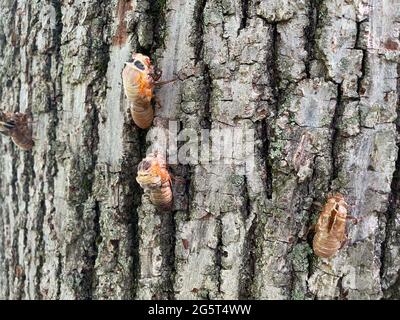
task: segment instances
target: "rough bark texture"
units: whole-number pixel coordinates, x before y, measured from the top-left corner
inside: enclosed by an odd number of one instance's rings
[[[78,0],[2,0],[0,6],[0,109],[32,113],[36,147],[30,152],[19,151],[6,137],[0,137],[0,298],[5,299],[246,299],[400,299],[400,159],[397,152],[400,126],[397,116],[400,87],[400,2],[396,0],[311,0],[289,1],[267,0],[112,0],[108,1]],[[255,130],[256,171],[239,175],[234,169],[191,164],[171,166],[172,174],[186,182],[174,183],[175,208],[172,214],[159,214],[135,182],[136,168],[152,139],[146,144],[146,133],[133,125],[121,85],[121,72],[132,51],[149,54],[162,70],[164,80],[181,71],[188,78],[156,91],[163,107],[156,110],[155,127],[165,127],[168,119],[179,120],[181,128],[251,128]],[[349,228],[349,242],[332,260],[318,259],[313,253],[305,233],[320,212],[315,203],[324,201],[331,190],[343,193],[351,207],[351,214],[362,220]],[[299,161],[293,161],[300,148],[304,149]]]

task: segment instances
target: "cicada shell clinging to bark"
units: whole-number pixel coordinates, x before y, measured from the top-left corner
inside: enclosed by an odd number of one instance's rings
[[[34,146],[34,142],[32,138],[32,127],[29,118],[26,114],[17,112],[16,113],[8,112],[0,112],[0,133],[10,137],[15,144],[23,150],[30,150]]]
[[[146,158],[141,161],[138,167],[137,181],[144,190],[149,190],[150,194],[150,200],[155,206],[161,210],[166,211],[171,210],[173,199],[171,184],[171,179],[167,169],[165,158],[160,153],[151,153]]]
[[[329,258],[336,254],[336,253],[343,245],[347,241],[346,230],[346,224],[348,217],[348,206],[344,198],[341,194],[337,194],[329,197],[321,213],[315,226],[315,234],[313,240],[313,249],[315,254],[320,257]]]
[[[154,116],[154,112],[151,103],[153,96],[153,91],[156,81],[158,81],[161,76],[161,71],[155,68],[151,63],[150,58],[139,53],[132,53],[132,60],[127,62],[122,74],[123,83],[125,94],[130,103],[130,110],[133,120],[137,126],[143,129],[149,128],[151,126]]]

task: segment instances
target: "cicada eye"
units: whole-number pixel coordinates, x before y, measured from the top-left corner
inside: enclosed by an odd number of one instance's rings
[[[151,63],[150,58],[146,58],[145,62],[149,67]]]
[[[140,70],[144,71],[145,69],[145,67],[143,63],[138,60],[137,59],[134,63],[135,66]]]

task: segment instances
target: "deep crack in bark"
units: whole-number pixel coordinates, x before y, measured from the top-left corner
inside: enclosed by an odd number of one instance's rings
[[[256,264],[256,240],[257,220],[257,216],[254,216],[251,226],[246,234],[243,247],[243,260],[240,268],[239,291],[238,299],[252,299],[252,290]],[[244,211],[246,214],[243,218],[244,225],[246,225],[251,215],[252,211],[251,201],[248,188],[248,183],[246,175],[245,178],[244,185],[245,191],[246,199]]]
[[[357,21],[356,24],[356,28],[357,28],[355,44],[354,48],[362,51],[361,72],[361,76],[358,76],[357,83],[357,92],[359,97],[364,94],[365,89],[363,88],[362,87],[362,83],[365,77],[366,73],[368,54],[368,53],[367,49],[361,47],[360,43],[361,39],[361,26],[364,21],[365,23],[365,20],[361,21]]]
[[[331,142],[331,177],[330,179],[331,183],[330,187],[332,192],[333,183],[338,177],[339,172],[338,161],[337,162],[338,155],[338,151],[340,139],[340,133],[339,126],[341,119],[343,111],[342,90],[342,84],[337,84],[337,100],[335,109],[334,114],[332,118],[331,127],[332,135]]]
[[[204,43],[204,15],[205,7],[207,3],[207,0],[198,0],[195,7],[194,14],[195,14],[194,19],[196,23],[195,26],[195,42],[194,46],[195,56],[195,64],[197,64],[201,61],[203,61],[204,49],[203,47]]]
[[[307,53],[307,58],[305,62],[305,70],[307,78],[311,78],[311,63],[315,58],[315,48],[316,42],[315,35],[318,24],[319,11],[319,7],[320,1],[318,0],[310,0],[309,4],[309,8],[308,17],[309,22],[307,26],[304,31],[305,36],[306,40],[305,49]]]
[[[381,253],[380,260],[381,264],[380,269],[381,287],[382,285],[382,281],[385,281],[385,273],[387,270],[388,251],[390,247],[388,246],[392,231],[395,225],[395,221],[400,201],[400,139],[399,141],[400,133],[400,76],[397,79],[397,96],[398,94],[396,111],[397,113],[397,117],[395,121],[397,134],[397,144],[398,152],[395,167],[391,184],[391,191],[389,195],[389,205],[385,215],[386,219],[385,232],[385,237],[381,244]],[[388,288],[382,288],[385,297],[390,297],[392,300],[400,297],[400,288],[395,285],[400,283],[400,267],[398,270],[398,277],[395,284]],[[397,71],[398,75],[400,75],[400,64],[398,64]]]
[[[239,28],[237,32],[237,35],[239,35],[242,29],[246,28],[248,19],[249,12],[249,0],[241,0],[241,19]]]

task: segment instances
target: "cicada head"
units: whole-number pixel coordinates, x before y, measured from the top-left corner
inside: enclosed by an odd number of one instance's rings
[[[142,54],[138,53],[134,53],[132,54],[132,58],[130,61],[126,62],[126,65],[140,73],[144,73],[148,76],[152,71],[152,67],[151,63],[150,58]]]
[[[136,179],[142,188],[154,188],[161,187],[162,181],[161,182],[160,170],[160,166],[157,160],[149,159],[145,158],[147,159],[142,160],[139,165],[138,168],[138,173]]]

